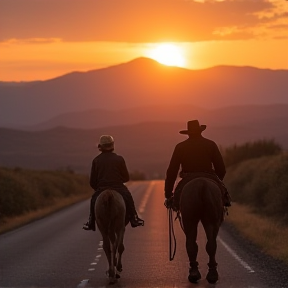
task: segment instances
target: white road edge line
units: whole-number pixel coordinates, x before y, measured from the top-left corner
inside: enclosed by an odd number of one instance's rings
[[[140,214],[144,212],[145,210],[145,208],[151,193],[154,187],[155,183],[155,181],[151,181],[147,190],[146,191],[146,192],[140,204],[139,211]],[[138,216],[141,218],[141,215]]]
[[[224,247],[231,255],[234,258],[247,270],[249,271],[247,272],[253,273],[255,272],[245,261],[241,259],[233,249],[228,246],[228,244],[226,244],[218,235],[218,239],[219,241]]]

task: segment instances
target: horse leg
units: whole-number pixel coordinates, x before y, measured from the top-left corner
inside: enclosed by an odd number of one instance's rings
[[[115,261],[114,250],[113,244],[111,242],[108,236],[103,237],[103,247],[106,257],[107,258],[109,267],[106,273],[109,279],[109,283],[111,284],[115,283],[115,269],[114,265]]]
[[[192,224],[190,222],[189,227],[190,228],[186,230],[184,225],[184,228],[186,236],[186,249],[188,256],[190,264],[189,274],[188,279],[191,283],[197,283],[198,280],[201,279],[201,275],[198,269],[197,255],[198,253],[198,246],[196,241],[197,237],[197,232],[198,222],[196,222]]]
[[[217,282],[219,277],[217,269],[216,254],[217,247],[217,243],[216,239],[218,234],[219,228],[220,227],[215,227],[212,225],[207,225],[203,224],[207,239],[206,247],[206,251],[209,256],[209,261],[208,265],[209,269],[206,278],[209,283],[213,284]]]
[[[116,269],[116,278],[120,278],[120,275],[122,271],[122,255],[125,249],[123,242],[123,239],[119,245],[118,250],[118,255]]]

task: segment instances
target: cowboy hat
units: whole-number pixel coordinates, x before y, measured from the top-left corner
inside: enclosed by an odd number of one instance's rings
[[[187,130],[182,130],[178,132],[181,134],[192,134],[204,131],[206,129],[206,125],[200,125],[198,120],[192,120],[187,122]]]

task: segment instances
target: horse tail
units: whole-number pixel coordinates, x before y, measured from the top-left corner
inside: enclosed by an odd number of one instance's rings
[[[209,215],[210,219],[219,219],[219,217],[223,214],[219,214],[219,211],[221,211],[222,197],[221,191],[217,183],[213,182],[215,181],[205,180],[207,181],[202,181],[203,184],[202,189],[202,200],[203,206],[207,214]]]
[[[104,218],[106,223],[105,227],[105,231],[106,235],[108,235],[110,240],[112,244],[117,246],[118,236],[119,233],[117,228],[116,228],[118,224],[117,223],[119,220],[119,200],[115,194],[115,190],[106,190],[105,193],[103,191],[102,205]],[[125,225],[125,211],[123,216],[124,218],[123,225]]]
[[[105,214],[109,215],[112,209],[112,207],[113,195],[111,190],[106,190],[103,196],[103,205],[107,213]]]
[[[115,201],[114,196],[112,190],[106,190],[103,196],[103,206],[105,213],[106,220],[108,221],[106,228],[106,232],[108,236],[109,235],[111,234],[112,223],[113,219],[113,215],[114,199]]]

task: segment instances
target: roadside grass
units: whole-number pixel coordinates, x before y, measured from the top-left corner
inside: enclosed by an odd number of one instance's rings
[[[288,154],[283,154],[244,161],[233,167],[229,167],[225,182],[234,202],[225,221],[229,222],[238,230],[241,235],[255,244],[265,253],[283,261],[288,265],[288,227],[287,223],[288,215]],[[20,168],[10,169],[0,167],[0,234],[9,231],[33,221],[44,217],[63,208],[91,197],[92,193],[87,176],[75,174],[71,171],[34,171]]]
[[[56,211],[90,197],[93,192],[89,184],[89,179],[87,175],[76,174],[69,170],[65,171],[47,171],[33,170],[18,168],[10,168],[0,167],[0,233],[3,233],[48,215]]]
[[[229,214],[225,220],[233,225],[240,234],[260,248],[262,252],[271,256],[284,262],[288,265],[288,226],[283,224],[283,222],[254,213],[252,208],[248,206],[235,203],[229,208]]]
[[[253,159],[249,159],[241,162],[228,168],[225,178],[225,184],[232,197],[233,203],[229,210],[229,216],[225,218],[228,221],[247,239],[256,245],[265,253],[288,264],[288,168],[288,153],[284,152],[276,155],[265,156]]]
[[[51,206],[27,212],[25,214],[18,216],[1,218],[0,223],[0,234],[7,232],[25,225],[36,220],[43,218],[48,215],[79,202],[88,199],[88,195],[74,195],[67,198],[62,198],[58,200]],[[87,212],[88,214],[88,209]]]

